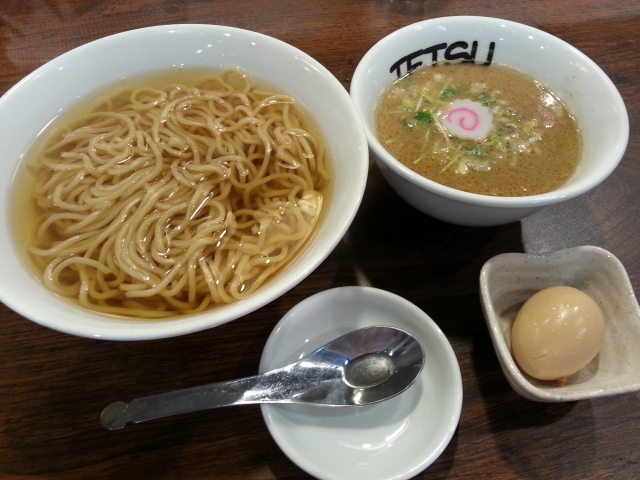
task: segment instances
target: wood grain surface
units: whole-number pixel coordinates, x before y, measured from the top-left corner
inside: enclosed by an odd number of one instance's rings
[[[452,15],[486,15],[518,21],[547,31],[576,46],[600,65],[619,89],[629,112],[631,131],[627,153],[612,177],[584,196],[544,210],[520,222],[492,228],[465,228],[435,221],[408,206],[389,188],[372,161],[364,201],[347,235],[326,261],[296,288],[253,314],[211,330],[172,339],[134,343],[100,341],[73,337],[36,325],[0,304],[0,479],[293,479],[309,478],[280,451],[270,436],[257,406],[224,409],[155,421],[110,433],[99,424],[99,412],[112,401],[255,374],[266,339],[281,316],[297,303],[315,293],[337,286],[365,284],[391,291],[415,303],[436,321],[452,344],[462,371],[464,394],[462,414],[456,434],[440,458],[416,478],[427,479],[640,479],[640,396],[636,393],[565,404],[542,404],[523,399],[507,384],[493,349],[480,306],[478,279],[481,266],[489,257],[506,252],[546,252],[579,245],[597,245],[614,253],[625,265],[638,295],[640,286],[640,3],[635,0],[524,0],[516,3],[493,0],[397,0],[327,1],[261,0],[0,0],[0,95],[36,68],[68,50],[110,34],[152,25],[178,23],[222,24],[261,32],[292,44],[322,62],[348,90],[357,62],[375,42],[398,28],[428,18]]]

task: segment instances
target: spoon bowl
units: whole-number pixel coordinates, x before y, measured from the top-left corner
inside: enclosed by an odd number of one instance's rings
[[[255,376],[185,389],[137,399],[128,404],[120,401],[108,405],[102,412],[101,421],[104,427],[111,430],[123,428],[129,422],[136,423],[178,414],[226,406],[264,403],[301,404],[336,407],[369,405],[391,398],[403,392],[415,382],[423,368],[425,355],[422,346],[412,335],[396,327],[376,326],[355,330],[332,341],[305,357],[289,365]]]

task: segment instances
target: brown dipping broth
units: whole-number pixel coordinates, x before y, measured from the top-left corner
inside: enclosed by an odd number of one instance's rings
[[[375,114],[376,135],[387,151],[408,168],[423,176],[446,186],[473,193],[495,196],[523,196],[540,194],[555,190],[567,182],[577,168],[581,154],[581,135],[574,118],[559,98],[551,91],[530,77],[508,67],[493,65],[489,67],[470,64],[442,64],[418,68],[396,82],[383,94]],[[440,116],[453,100],[468,99],[489,108],[493,117],[493,128],[486,138],[479,140],[461,139],[447,132],[440,124]]]

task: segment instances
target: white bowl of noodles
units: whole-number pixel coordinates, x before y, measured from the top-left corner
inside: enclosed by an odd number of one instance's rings
[[[619,163],[627,146],[629,131],[627,112],[621,96],[607,75],[591,60],[575,48],[558,38],[532,27],[496,18],[461,16],[429,19],[403,28],[382,39],[367,52],[357,66],[351,85],[351,96],[363,119],[370,147],[382,174],[398,194],[418,210],[442,221],[469,226],[488,226],[517,221],[543,208],[584,194],[606,179]],[[573,117],[581,134],[581,151],[576,152],[573,172],[564,183],[533,195],[522,188],[518,194],[477,193],[471,188],[453,186],[418,173],[418,166],[428,165],[443,176],[452,172],[476,181],[477,186],[499,169],[488,161],[489,148],[503,147],[532,154],[526,161],[504,155],[507,160],[529,168],[541,159],[554,166],[554,156],[546,150],[533,159],[537,146],[524,141],[526,132],[512,143],[501,140],[499,135],[455,142],[459,134],[433,128],[443,123],[450,113],[464,109],[452,109],[453,104],[443,100],[460,95],[462,101],[480,103],[482,95],[489,95],[488,107],[496,120],[493,102],[503,100],[495,91],[481,91],[482,86],[453,82],[436,91],[415,81],[417,92],[424,93],[418,102],[408,98],[397,106],[410,112],[406,126],[418,132],[420,122],[429,123],[431,131],[421,137],[423,145],[451,153],[450,157],[436,158],[434,152],[423,150],[401,163],[391,154],[393,138],[382,139],[377,128],[375,118],[383,93],[402,78],[408,81],[420,70],[439,71],[446,79],[448,66],[441,63],[466,64],[455,68],[472,68],[478,73],[494,70],[495,64],[512,69],[537,82],[539,103],[551,110],[564,103]],[[434,97],[446,106],[444,118],[436,116],[437,104],[432,111],[424,110]],[[545,118],[536,127],[542,138],[552,131]],[[500,133],[524,124],[499,124],[503,131],[492,130],[507,139],[516,135]],[[520,113],[516,107],[507,111],[519,122]],[[457,92],[448,86],[460,87]],[[474,80],[480,84],[485,80]]]
[[[368,151],[362,123],[346,91],[332,74],[310,56],[283,42],[257,33],[223,26],[199,25],[171,25],[130,31],[91,42],[50,61],[18,83],[0,99],[0,177],[2,222],[0,246],[5,253],[0,274],[0,300],[26,318],[56,330],[85,337],[118,340],[142,340],[182,335],[216,326],[252,312],[288,291],[313,271],[342,239],[359,206],[367,177]]]

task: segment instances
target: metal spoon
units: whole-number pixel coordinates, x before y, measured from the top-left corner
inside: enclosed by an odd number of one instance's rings
[[[309,355],[290,365],[255,376],[180,390],[136,399],[129,404],[119,401],[109,405],[102,411],[101,420],[104,427],[111,430],[123,428],[128,422],[136,423],[168,416],[225,406],[264,403],[308,404],[326,406],[361,406],[379,402],[398,395],[414,383],[421,371],[424,363],[424,351],[419,342],[405,331],[391,327],[379,326],[356,330],[334,340]]]

